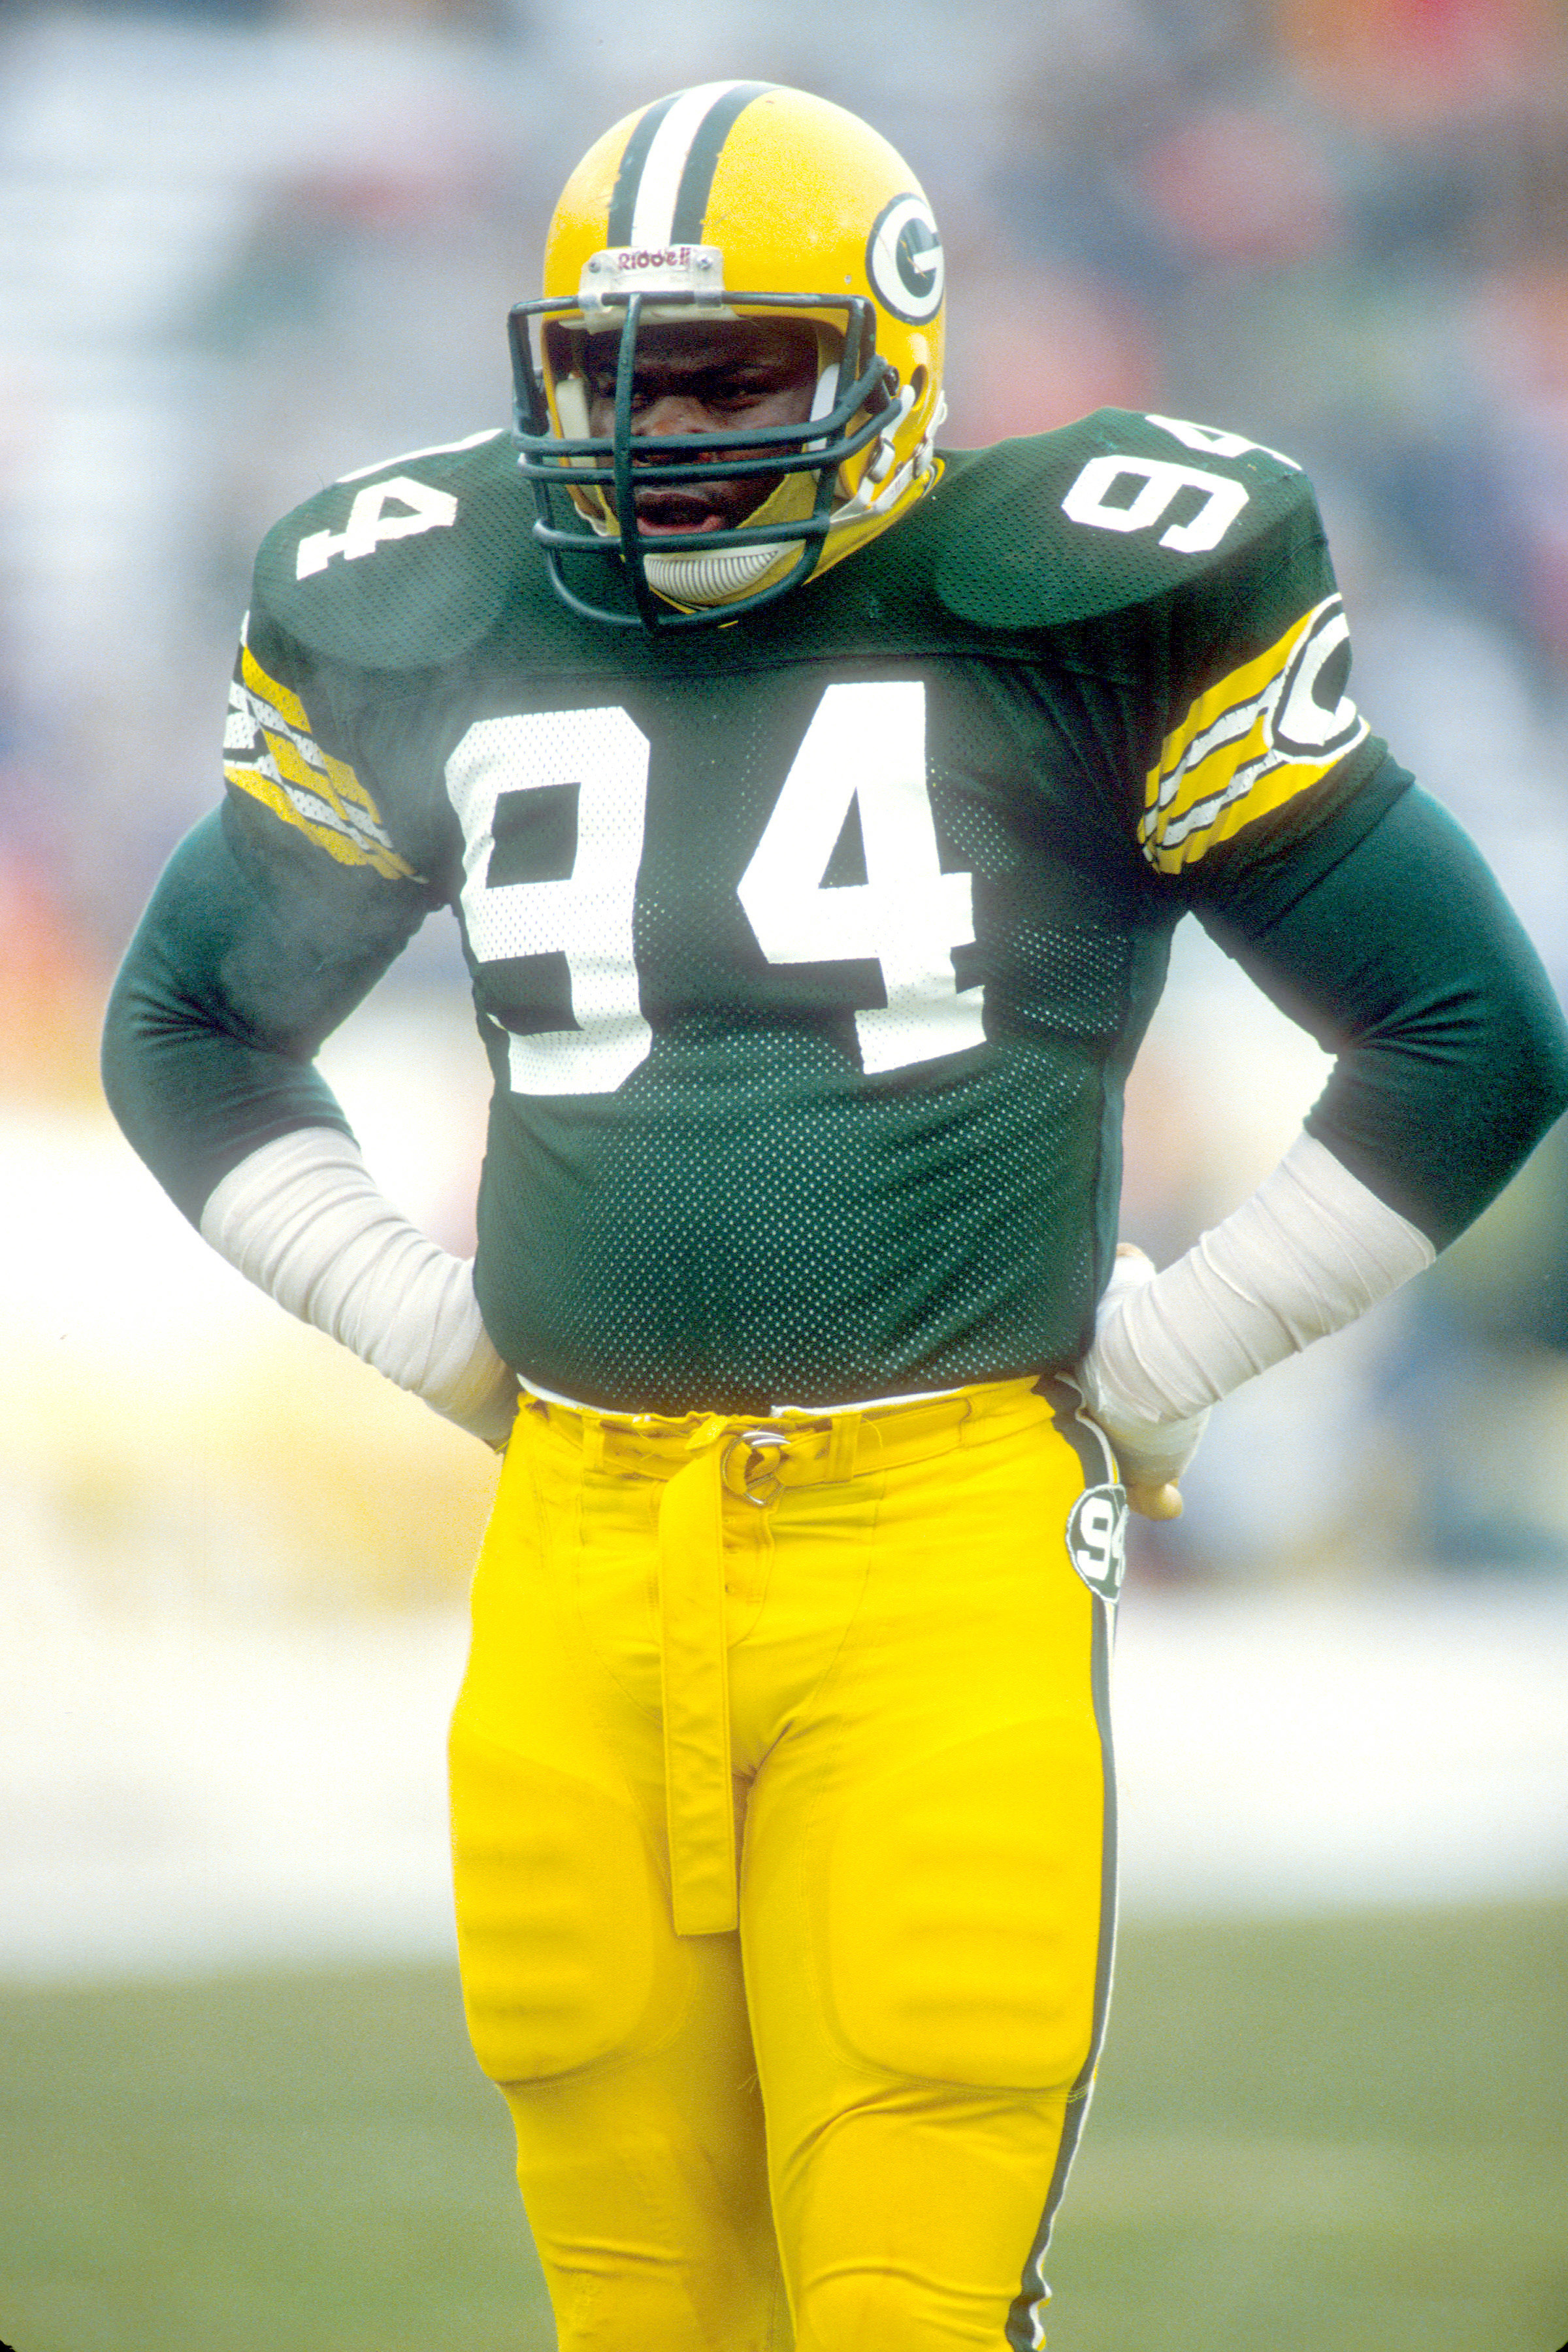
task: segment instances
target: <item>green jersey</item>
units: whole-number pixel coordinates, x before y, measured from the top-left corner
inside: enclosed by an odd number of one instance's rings
[[[721,627],[657,636],[575,616],[553,593],[530,535],[532,506],[505,436],[399,458],[326,489],[264,542],[228,720],[225,907],[188,912],[207,944],[167,954],[223,982],[181,984],[226,1037],[222,1084],[208,1066],[184,1204],[272,1132],[337,1113],[300,1066],[437,904],[456,908],[496,1086],[479,1201],[476,1289],[496,1346],[526,1377],[588,1402],[652,1410],[826,1403],[1070,1365],[1085,1346],[1115,1241],[1122,1082],[1160,991],[1172,927],[1188,907],[1258,927],[1345,856],[1407,784],[1348,697],[1348,635],[1310,487],[1291,461],[1236,436],[1174,420],[1104,411],[1060,433],[946,459],[938,486],[886,535],[801,591]]]

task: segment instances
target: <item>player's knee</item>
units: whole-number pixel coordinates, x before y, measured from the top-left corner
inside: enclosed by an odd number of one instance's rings
[[[523,2083],[556,2075],[639,2046],[672,2008],[682,1959],[663,1917],[665,1896],[637,1820],[629,1807],[584,1780],[471,1740],[454,1738],[452,1761],[455,1877],[460,1961],[470,2035],[480,2067],[498,2083]]]

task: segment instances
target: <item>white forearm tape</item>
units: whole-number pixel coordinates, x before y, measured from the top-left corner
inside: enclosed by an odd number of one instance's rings
[[[325,1332],[439,1412],[493,1443],[505,1436],[511,1419],[517,1383],[484,1329],[473,1287],[471,1263],[447,1253],[400,1214],[377,1189],[355,1144],[336,1129],[310,1128],[293,1131],[259,1148],[221,1180],[205,1206],[201,1234],[246,1276],[296,1316]]]
[[[1108,1292],[1092,1347],[1081,1368],[1092,1411],[1098,1403],[1114,1419],[1135,1423],[1173,1422],[1199,1414],[1259,1371],[1351,1322],[1433,1261],[1436,1253],[1427,1235],[1376,1196],[1317,1140],[1303,1133],[1253,1195],[1181,1258],[1150,1279]]]

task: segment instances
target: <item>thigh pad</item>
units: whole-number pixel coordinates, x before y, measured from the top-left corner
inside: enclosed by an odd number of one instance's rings
[[[460,1961],[470,2032],[480,2068],[498,2083],[533,2081],[652,2046],[679,2020],[688,1964],[668,1928],[668,1894],[632,1803],[586,1780],[464,1734],[460,1725],[454,1731],[451,1758],[454,1864]]]
[[[1092,2035],[1100,1937],[1105,1792],[1100,1745],[1092,1719],[1049,1718],[1001,1727],[896,1767],[854,1790],[844,1801],[829,1842],[823,1917],[829,2009],[840,2038],[855,2057],[897,2074],[999,2088],[1048,2088],[1073,2081],[1086,2060]]]

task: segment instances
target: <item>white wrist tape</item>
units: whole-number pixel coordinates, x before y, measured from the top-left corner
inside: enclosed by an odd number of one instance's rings
[[[356,1145],[336,1129],[310,1128],[293,1131],[261,1147],[222,1179],[206,1202],[199,1227],[204,1237],[246,1276],[295,1315],[340,1341],[378,1370],[486,1442],[498,1443],[510,1430],[518,1383],[486,1333],[473,1289],[471,1263],[448,1254],[403,1217],[375,1187]]]
[[[1208,1419],[1208,1408],[1173,1417],[1154,1406],[1151,1391],[1119,1381],[1105,1360],[1101,1342],[1109,1333],[1114,1342],[1121,1336],[1122,1308],[1132,1292],[1156,1280],[1156,1270],[1143,1251],[1119,1250],[1109,1282],[1097,1308],[1096,1339],[1075,1375],[1090,1412],[1112,1441],[1123,1481],[1130,1486],[1158,1487],[1179,1478],[1197,1450]]]
[[[1258,1371],[1347,1324],[1435,1260],[1436,1248],[1425,1234],[1376,1196],[1315,1139],[1303,1133],[1254,1194],[1181,1258],[1152,1278],[1110,1285],[1101,1304],[1095,1340],[1079,1370],[1090,1408],[1111,1423],[1172,1423],[1200,1414]]]

